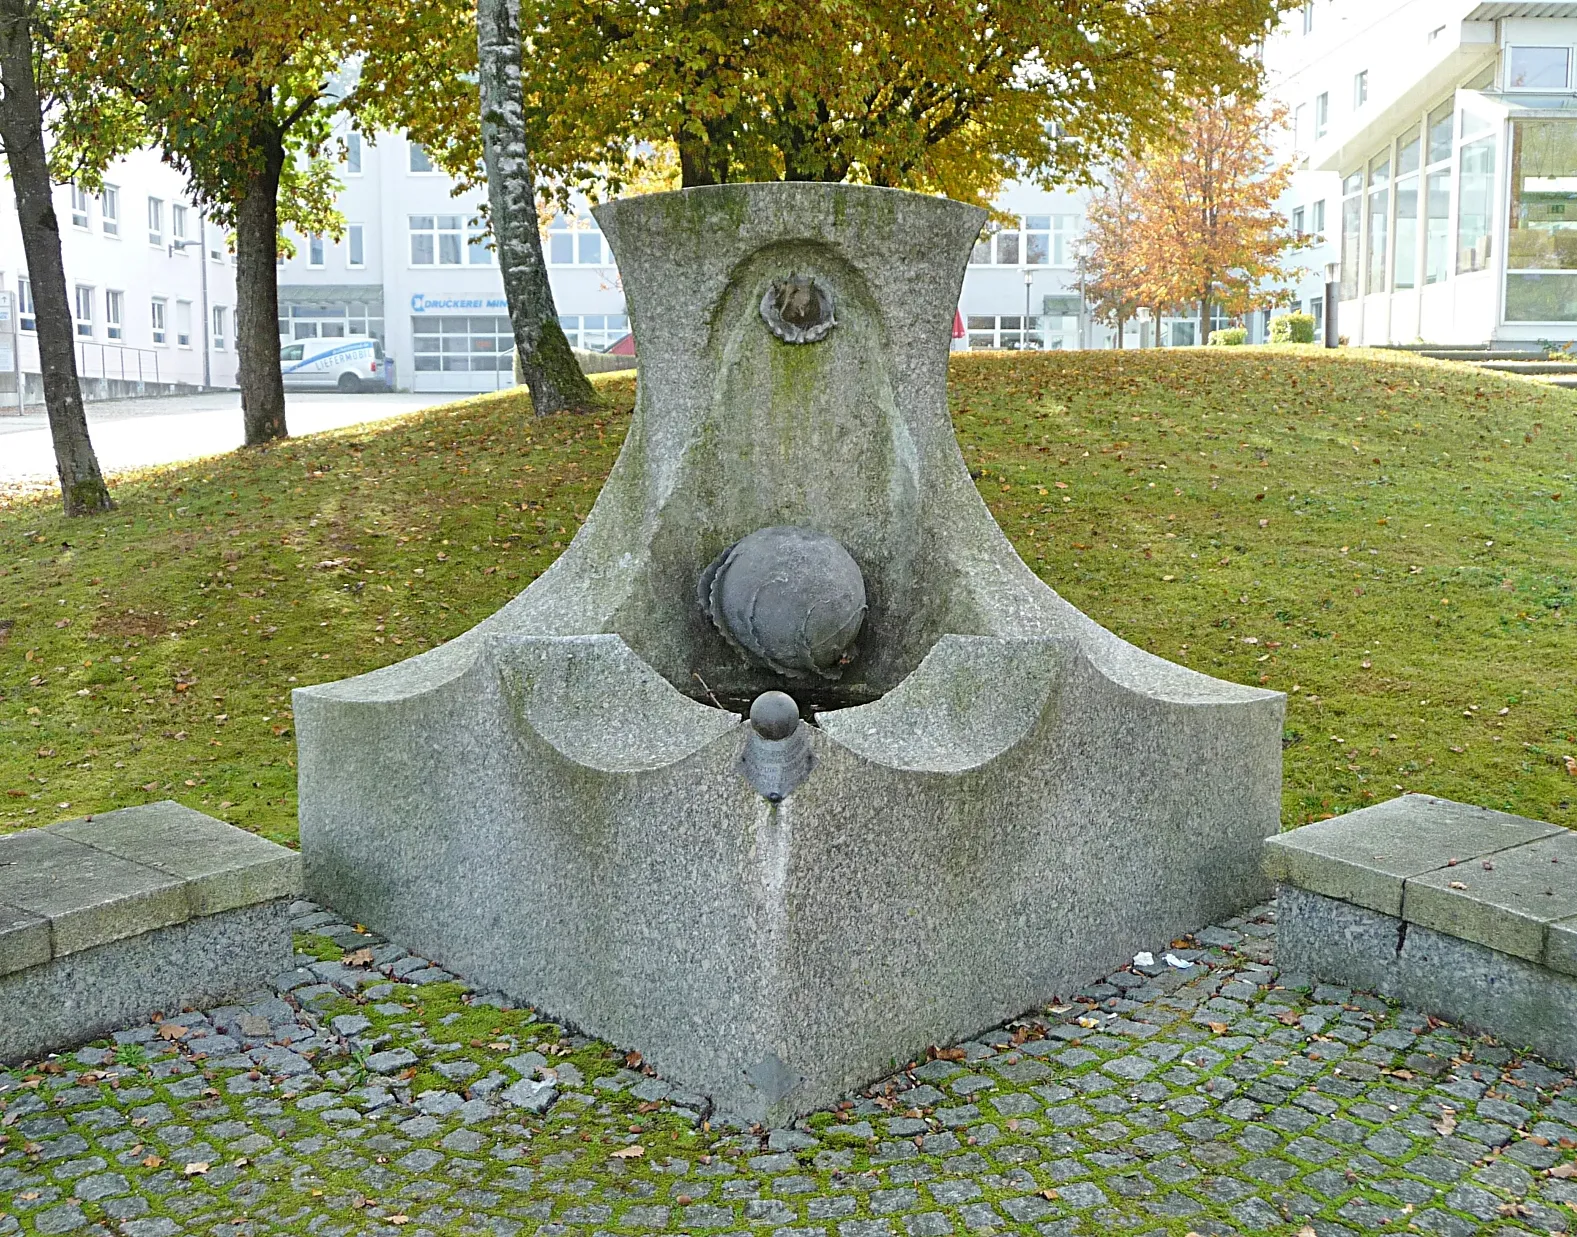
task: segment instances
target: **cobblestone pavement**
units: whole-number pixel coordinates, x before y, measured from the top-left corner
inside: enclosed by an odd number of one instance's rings
[[[1273,968],[1273,907],[1212,928],[1056,1008],[957,1046],[790,1130],[744,1131],[605,1045],[564,1033],[303,902],[296,906],[300,968],[238,1006],[172,1015],[32,1069],[0,1071],[0,1234],[98,1232],[137,1237],[375,1234],[607,1235],[664,1232],[840,1237],[941,1237],[946,1233],[1159,1234],[1556,1233],[1577,1225],[1577,1078],[1374,998],[1307,982]]]

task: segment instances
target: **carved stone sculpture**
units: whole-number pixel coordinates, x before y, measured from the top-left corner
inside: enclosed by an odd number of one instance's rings
[[[1206,677],[1131,646],[1080,613],[1026,567],[992,519],[960,456],[945,400],[949,341],[963,273],[985,213],[938,197],[840,184],[722,185],[625,199],[596,210],[621,269],[640,360],[637,405],[622,451],[591,513],[562,557],[502,610],[446,645],[364,676],[296,691],[301,839],[309,894],[458,973],[643,1055],[666,1076],[746,1121],[786,1122],[924,1052],[1081,989],[1130,957],[1263,898],[1260,842],[1278,826],[1283,696]],[[788,546],[825,565],[812,582],[777,582],[770,565]],[[768,696],[788,687],[811,716]]]

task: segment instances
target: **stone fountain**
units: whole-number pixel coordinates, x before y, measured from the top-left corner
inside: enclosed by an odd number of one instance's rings
[[[588,519],[559,561],[499,612],[444,646],[361,677],[297,690],[301,840],[310,894],[463,975],[645,1056],[661,1073],[745,1120],[782,1124],[916,1056],[1076,990],[1133,955],[1264,897],[1260,842],[1278,829],[1282,695],[1210,679],[1128,645],[1065,602],[1024,565],[981,501],[956,444],[945,397],[950,331],[965,265],[986,215],[950,200],[864,186],[778,183],[708,187],[617,201],[595,212],[622,271],[640,364],[636,410],[624,447]]]

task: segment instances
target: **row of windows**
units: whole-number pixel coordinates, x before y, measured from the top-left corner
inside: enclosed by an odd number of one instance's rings
[[[73,290],[74,331],[79,339],[96,339],[98,331],[99,290],[92,285],[76,284]],[[105,289],[102,293],[104,336],[109,341],[121,341],[125,338],[126,314],[126,294],[123,290]],[[169,298],[153,297],[149,303],[150,340],[156,345],[168,345]],[[29,278],[18,277],[18,315],[20,328],[25,332],[37,332],[36,313]],[[175,344],[181,347],[192,347],[192,302],[179,299],[175,301]],[[225,351],[229,322],[228,306],[211,306],[212,345],[215,350]]]
[[[363,224],[348,224],[343,242],[345,267],[352,269],[365,267],[365,229]],[[332,242],[322,234],[312,234],[305,237],[298,252],[304,251],[308,267],[318,269],[326,268],[326,253]],[[280,254],[279,265],[285,265],[285,257]]]
[[[350,336],[366,336],[382,340],[385,332],[381,304],[356,301],[311,305],[292,305],[278,323],[280,339],[339,338]]]
[[[168,243],[175,252],[184,253],[187,248],[200,247],[201,241],[191,233],[192,211],[188,205],[149,196],[146,200],[147,239],[150,245],[163,247]],[[121,196],[119,187],[105,184],[96,197],[90,195],[76,183],[69,186],[71,224],[75,229],[91,231],[91,210],[97,204],[101,231],[104,235],[118,238],[122,235]],[[210,236],[209,255],[212,260],[223,261],[223,245]],[[168,206],[168,234],[165,230]]]
[[[1490,122],[1465,109],[1457,118],[1449,101],[1428,114],[1419,127],[1343,179],[1341,281],[1343,300],[1393,290],[1406,290],[1443,281],[1451,274],[1451,224],[1453,204],[1456,210],[1456,273],[1463,274],[1486,269],[1490,260],[1495,144]]]
[[[1050,266],[1067,267],[1073,264],[1083,216],[1074,214],[1020,216],[1012,227],[990,224],[975,246],[970,258],[972,265]]]

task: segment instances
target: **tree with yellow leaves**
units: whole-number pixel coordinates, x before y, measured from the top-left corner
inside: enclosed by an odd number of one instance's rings
[[[1186,109],[1172,138],[1149,149],[1131,176],[1133,215],[1114,260],[1133,272],[1135,303],[1164,308],[1198,307],[1201,342],[1207,342],[1214,306],[1234,315],[1285,302],[1290,296],[1289,285],[1298,273],[1286,265],[1287,258],[1307,243],[1289,230],[1277,203],[1290,182],[1293,164],[1276,162],[1268,134],[1285,123],[1284,108],[1265,108],[1255,100],[1216,94]]]

